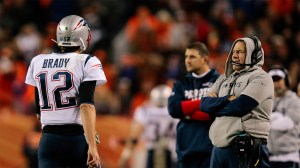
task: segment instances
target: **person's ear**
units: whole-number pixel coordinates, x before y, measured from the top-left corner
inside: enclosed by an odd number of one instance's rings
[[[209,59],[208,56],[204,56],[204,59],[207,64],[209,63]]]

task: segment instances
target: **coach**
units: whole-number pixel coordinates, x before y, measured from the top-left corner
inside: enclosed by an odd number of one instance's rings
[[[177,126],[176,151],[178,160],[177,163],[178,168],[208,168],[210,163],[211,153],[213,146],[208,136],[209,128],[213,120],[208,114],[200,111],[200,100],[206,93],[208,89],[216,80],[219,76],[219,73],[213,69],[209,69],[209,54],[206,46],[200,42],[195,42],[190,44],[185,51],[185,65],[188,73],[183,79],[176,81],[173,87],[172,93],[168,100],[168,108],[170,115],[174,118],[179,118],[180,122]]]
[[[245,38],[240,38],[234,41],[225,65],[225,74],[220,76],[208,92],[208,97],[201,98],[201,110],[217,117],[209,130],[209,136],[214,146],[212,156],[210,167],[214,168],[219,167],[233,168],[242,167],[269,167],[267,140],[270,127],[270,116],[272,108],[274,93],[274,88],[272,79],[270,75],[261,68],[264,62],[264,54],[259,39],[253,35]]]
[[[268,73],[271,75],[274,83],[274,87],[275,97],[273,105],[273,110],[271,116],[271,128],[269,138],[268,148],[270,152],[270,163],[272,168],[277,168],[288,167],[299,168],[299,157],[300,141],[299,137],[300,131],[300,100],[296,93],[289,89],[289,78],[288,71],[280,65],[275,65],[271,67]]]

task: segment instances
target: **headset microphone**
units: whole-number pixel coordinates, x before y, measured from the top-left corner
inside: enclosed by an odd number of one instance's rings
[[[230,62],[232,65],[241,66],[252,66],[256,64],[257,63],[246,64],[242,64],[237,62],[233,62],[231,59]]]

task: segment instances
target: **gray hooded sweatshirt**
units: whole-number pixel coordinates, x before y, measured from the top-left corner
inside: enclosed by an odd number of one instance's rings
[[[261,68],[264,62],[263,50],[257,54],[263,58],[253,66],[248,65],[242,70],[238,72],[234,72],[231,61],[232,53],[233,48],[237,41],[243,40],[246,44],[246,55],[245,64],[251,64],[251,55],[255,48],[254,40],[247,38],[243,38],[237,39],[233,44],[227,59],[225,66],[225,74],[220,76],[210,89],[211,92],[215,92],[220,97],[230,95],[234,95],[237,97],[241,95],[245,95],[250,97],[257,101],[258,105],[249,113],[241,117],[233,117],[227,116],[217,117],[210,128],[209,136],[214,146],[219,147],[226,147],[230,145],[232,141],[240,132],[244,131],[257,138],[267,139],[269,134],[270,126],[270,115],[272,111],[272,107],[274,95],[274,88],[273,81],[270,75]]]
[[[300,141],[299,137],[300,131],[300,98],[292,91],[288,90],[283,97],[276,97],[274,101],[274,105],[273,112],[271,115],[271,131],[269,136],[269,140],[268,147],[270,151],[273,155],[284,154],[299,151],[300,147]]]

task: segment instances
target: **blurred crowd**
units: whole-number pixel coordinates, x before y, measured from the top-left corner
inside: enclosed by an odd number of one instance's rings
[[[67,15],[73,14],[81,16],[86,19],[92,32],[91,46],[86,53],[92,54],[98,57],[101,61],[108,80],[107,84],[96,89],[95,98],[97,113],[131,116],[136,108],[146,100],[151,89],[158,84],[165,84],[172,85],[173,81],[181,77],[184,73],[184,50],[191,41],[201,41],[207,45],[210,53],[210,66],[223,74],[224,68],[224,63],[234,39],[247,35],[255,35],[261,40],[265,56],[265,70],[276,64],[280,64],[289,70],[291,90],[296,91],[300,78],[300,0],[172,0],[35,0],[0,0],[0,113],[7,112],[14,112],[24,114],[34,114],[34,89],[24,83],[28,65],[33,57],[42,53],[52,53],[56,44],[50,39],[56,39],[56,27],[59,20]]]

